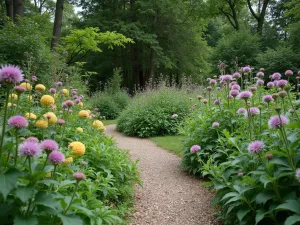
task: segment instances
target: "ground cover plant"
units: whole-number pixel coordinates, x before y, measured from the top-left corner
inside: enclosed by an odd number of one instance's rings
[[[283,74],[276,72],[269,77],[262,68],[258,71],[246,66],[232,75],[225,75],[221,66],[221,75],[208,79],[209,86],[204,96],[198,96],[200,105],[194,111],[184,122],[185,146],[182,164],[188,171],[210,179],[205,185],[216,189],[216,195],[212,202],[220,207],[219,217],[227,224],[279,224],[290,225],[300,223],[300,193],[299,189],[300,181],[300,152],[299,89],[299,73],[288,70]]]
[[[0,80],[3,97],[1,112],[0,169],[0,216],[1,224],[9,225],[13,224],[17,225],[24,224],[30,225],[51,224],[77,225],[90,224],[125,224],[123,218],[127,215],[129,206],[133,198],[133,186],[138,180],[138,176],[136,163],[130,161],[127,152],[117,149],[112,139],[103,135],[105,127],[101,121],[97,119],[98,115],[94,114],[84,103],[84,93],[79,92],[75,86],[71,87],[66,83],[59,81],[48,87],[41,83],[38,77],[23,73],[19,67],[11,65],[3,65],[0,70]]]

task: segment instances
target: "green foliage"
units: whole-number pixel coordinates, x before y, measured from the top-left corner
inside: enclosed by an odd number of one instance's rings
[[[180,122],[189,112],[191,106],[191,102],[188,95],[185,90],[181,90],[173,87],[162,86],[157,89],[147,91],[136,96],[124,111],[123,111],[118,119],[117,129],[127,135],[132,136],[147,137],[156,136],[173,135],[178,132],[178,126]],[[178,114],[178,118],[176,119],[170,117],[174,114]]]
[[[181,157],[182,156],[183,144],[183,136],[179,136],[177,135],[175,136],[171,136],[153,137],[149,139],[153,141],[158,145],[156,146],[158,146],[169,151],[174,153]]]
[[[300,22],[296,23],[295,23],[290,26],[290,37],[289,41],[291,45],[293,50],[299,54],[300,54],[300,48],[298,43],[300,42]]]

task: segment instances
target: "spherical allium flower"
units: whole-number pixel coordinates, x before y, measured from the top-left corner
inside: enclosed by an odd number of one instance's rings
[[[251,70],[250,66],[246,66],[242,68],[242,70],[244,73],[248,73],[250,70],[251,72]]]
[[[23,72],[18,66],[10,65],[4,65],[0,70],[0,82],[6,84],[10,85],[13,84],[21,82],[24,78]]]
[[[47,152],[58,151],[59,147],[56,141],[52,140],[45,140],[40,143],[40,147],[41,149],[46,151]]]
[[[48,126],[48,121],[46,120],[38,120],[37,122],[36,120],[35,126],[38,128],[42,129],[46,129]]]
[[[65,101],[66,106],[68,107],[72,107],[74,104],[75,103],[71,100],[66,100],[68,101]]]
[[[268,86],[270,88],[275,86],[274,82],[268,82],[267,84],[267,88]]]
[[[263,97],[263,101],[268,103],[274,100],[272,96],[270,95],[266,95],[264,96]]]
[[[209,83],[212,85],[216,84],[218,82],[214,79],[210,79]]]
[[[38,143],[39,142],[38,138],[34,137],[28,137],[25,141],[33,142]]]
[[[48,120],[48,125],[52,125],[56,123],[57,122],[57,118],[55,114],[52,112],[48,112],[42,116]]]
[[[248,99],[252,97],[252,93],[249,91],[243,91],[239,93],[238,98],[241,99],[247,100]]]
[[[82,133],[83,133],[84,129],[83,131],[83,128],[79,127],[75,129],[77,130],[75,131]]]
[[[84,155],[85,151],[85,145],[82,143],[78,141],[74,141],[76,142],[72,142],[69,144],[69,148],[72,150],[72,154],[75,156],[80,156]]]
[[[85,174],[84,174],[80,172],[75,172],[73,175],[73,176],[77,181],[78,182],[85,179],[86,178]]]
[[[15,128],[24,128],[28,126],[28,122],[26,118],[22,116],[18,115],[17,116],[13,116],[9,119],[8,120],[8,125],[9,125]]]
[[[271,154],[267,154],[265,155],[266,159],[268,159],[269,160],[273,158],[273,155]]]
[[[20,144],[18,148],[19,154],[20,156],[33,157],[38,155],[41,151],[41,150],[38,143],[33,141],[24,141],[24,142]]]
[[[212,127],[219,127],[220,124],[217,122],[213,122]]]
[[[63,163],[63,165],[68,165],[72,163],[73,161],[73,157],[67,157]]]
[[[298,168],[295,173],[296,178],[299,182],[300,180],[300,168]]]
[[[70,92],[74,95],[78,94],[79,93],[75,90],[73,90]]]
[[[60,81],[59,81],[54,84],[57,86],[62,86],[64,84]]]
[[[279,97],[283,98],[287,96],[287,92],[283,90],[283,91],[278,92]]]
[[[241,77],[240,73],[236,72],[232,75],[234,76],[232,77],[237,79]]]
[[[69,90],[67,89],[62,89],[61,92],[62,94],[68,96],[69,94]]]
[[[44,106],[50,106],[54,104],[55,102],[55,101],[53,97],[49,95],[43,95],[40,100],[41,105]]]
[[[197,97],[199,100],[203,98],[203,96],[199,95]]]
[[[256,92],[257,88],[258,87],[252,86],[250,89],[252,93]]]
[[[76,98],[75,101],[76,104],[80,103],[82,101],[78,98]]]
[[[25,91],[28,91],[32,90],[32,88],[31,84],[27,82],[24,82],[19,85],[23,87],[27,90]]]
[[[57,122],[59,125],[63,125],[65,122],[66,121],[62,119],[58,119]]]
[[[19,95],[26,91],[26,89],[22,86],[16,86],[14,89],[18,95]]]
[[[282,77],[280,73],[276,72],[275,74],[274,72],[272,76],[271,74],[271,78],[274,80],[278,80],[282,78],[280,77]]]
[[[71,115],[73,111],[74,110],[70,109],[68,111]],[[89,117],[88,116],[88,118],[89,118]]]
[[[286,80],[279,80],[276,82],[276,86],[282,88],[283,88],[288,85],[288,81]]]
[[[262,78],[264,77],[264,73],[260,71],[260,73],[259,71],[256,75],[256,77],[261,78]]]
[[[206,103],[207,105],[208,101],[207,99],[203,99],[202,101],[205,105]]]
[[[193,153],[194,153],[200,150],[202,148],[198,145],[194,145],[190,148],[190,152]]]
[[[250,114],[253,116],[257,115],[261,112],[260,111],[258,107],[251,107],[249,110]]]
[[[214,102],[214,105],[220,105],[220,102],[217,98]]]
[[[249,153],[257,153],[261,152],[264,148],[264,143],[260,141],[258,141],[256,140],[249,144],[248,149]]]
[[[256,82],[257,85],[264,85],[264,80],[260,79],[259,78]]]
[[[38,84],[35,86],[35,90],[42,92],[46,90],[46,87],[42,84]]]
[[[49,155],[49,162],[54,165],[57,165],[64,162],[65,160],[65,158],[64,154],[59,151],[52,151]]]
[[[291,70],[287,70],[285,73],[286,76],[292,76],[293,75],[293,71]]]
[[[239,95],[239,91],[234,89],[235,90],[231,90],[230,93],[230,95],[234,97],[234,98],[238,96]]]
[[[224,81],[228,83],[228,82],[232,81],[233,78],[232,75],[224,75],[222,76],[221,77],[221,81]]]
[[[289,113],[291,113],[291,114],[295,113],[295,110],[293,109],[289,109]]]
[[[50,88],[49,91],[50,93],[55,94],[56,93],[56,89],[54,88]]]
[[[178,114],[174,114],[170,117],[173,119],[174,119],[178,118]]]
[[[240,108],[237,110],[237,114],[240,115],[245,115],[246,112],[247,114],[247,110],[244,108]]]
[[[212,89],[211,85],[210,87],[209,85],[207,88],[208,91],[211,91]]]
[[[31,113],[26,113],[24,116],[26,119],[35,120],[37,119],[37,116],[35,114]]]
[[[231,89],[234,90],[240,90],[240,86],[237,84],[235,84],[231,86]]]
[[[284,125],[288,124],[289,121],[287,117],[283,115],[280,115],[280,117],[276,115],[277,116],[272,116],[269,120],[268,122],[269,128],[274,129],[279,129],[283,127]]]

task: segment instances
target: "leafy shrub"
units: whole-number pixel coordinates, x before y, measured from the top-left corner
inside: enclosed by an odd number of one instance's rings
[[[158,136],[177,134],[178,129],[178,125],[189,112],[191,106],[191,102],[189,99],[189,95],[183,90],[162,86],[154,90],[149,90],[136,96],[128,106],[121,114],[118,120],[117,129],[127,135],[143,137]],[[178,119],[170,118],[174,114],[178,114]]]

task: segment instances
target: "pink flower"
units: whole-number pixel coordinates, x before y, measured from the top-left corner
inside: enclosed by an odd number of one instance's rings
[[[273,155],[271,154],[266,154],[266,156],[265,156],[268,160],[272,159]]]
[[[242,69],[244,73],[246,73],[250,71],[251,71],[251,70],[250,66],[244,66],[246,67],[242,67],[244,68]]]
[[[211,91],[212,89],[211,85],[210,87],[209,85],[207,88],[208,91]]]
[[[214,103],[214,105],[220,105],[220,101],[219,100],[215,100]]]
[[[256,83],[258,85],[263,85],[264,83],[265,82],[261,79],[258,79]]]
[[[11,117],[8,121],[8,125],[9,125],[16,128],[23,128],[28,126],[28,122],[26,118],[22,116],[16,115],[18,116],[15,116]]]
[[[38,155],[41,151],[41,150],[38,143],[37,142],[29,141],[24,141],[24,142],[20,144],[18,150],[19,150],[19,154],[20,156],[33,157]]]
[[[194,145],[190,148],[190,152],[193,153],[194,153],[200,150],[202,148],[198,145]]]
[[[23,72],[18,66],[10,65],[4,65],[0,70],[0,81],[1,83],[12,84],[18,83],[22,81],[24,77]]]
[[[37,81],[37,78],[34,74],[31,78],[32,81]]]
[[[209,83],[212,85],[216,84],[216,80],[214,79],[210,79]]]
[[[83,165],[87,165],[87,163],[88,162],[84,161],[79,162]]]
[[[237,114],[239,115],[243,115],[248,111],[244,108],[240,108],[237,110]]]
[[[258,153],[262,151],[264,147],[264,143],[260,141],[258,141],[256,140],[249,144],[248,149],[249,153]]]
[[[231,86],[231,89],[234,90],[240,90],[240,86],[237,84],[235,84]]]
[[[75,103],[77,103],[77,104],[81,102],[81,101],[78,97],[76,100],[75,98]]]
[[[233,79],[232,75],[224,75],[220,77],[221,79],[221,81],[228,82],[232,80]]]
[[[285,125],[288,124],[289,121],[287,117],[283,115],[280,115],[280,117],[276,115],[277,116],[272,116],[269,120],[268,122],[269,128],[274,129],[279,129]]]
[[[276,82],[276,86],[280,87],[281,88],[282,88],[286,86],[287,86],[288,82],[287,80],[279,80]]]
[[[237,79],[241,77],[240,73],[236,72],[232,75],[234,76],[232,77]]]
[[[259,72],[255,75],[259,78],[260,78],[264,77],[264,73],[260,71],[261,72]]]
[[[49,162],[54,165],[57,165],[65,161],[65,157],[61,152],[57,151],[52,151],[49,155]]]
[[[67,100],[67,101],[63,103],[68,107],[72,107],[74,104],[75,103],[71,100]]]
[[[269,82],[267,83],[267,87],[271,88],[269,87],[274,87],[275,86],[274,82]]]
[[[239,91],[237,90],[231,90],[230,93],[230,95],[234,97],[234,98],[238,96],[239,95]]]
[[[240,94],[238,96],[239,99],[243,99],[246,100],[252,97],[252,93],[249,91],[244,91],[240,92]]]
[[[207,99],[203,99],[202,101],[205,105],[206,103],[207,105],[208,101]]]
[[[58,86],[62,86],[64,84],[60,81],[58,81],[58,83],[57,81],[55,85]]]
[[[17,86],[13,89],[18,93],[16,94],[20,94],[26,91],[25,87],[21,86]]]
[[[170,117],[173,119],[174,119],[178,118],[178,114],[174,114]]]
[[[287,70],[285,73],[286,76],[292,76],[293,75],[293,71],[291,70]]]
[[[39,142],[38,138],[34,137],[29,137],[24,141],[29,142],[33,142],[38,143]]]
[[[43,150],[50,151],[48,152],[53,151],[57,151],[58,149],[58,144],[53,140],[43,140],[45,141],[41,142],[40,147]]]
[[[55,88],[51,88],[50,87],[49,92],[54,94],[55,92],[56,94],[56,89]]]
[[[80,172],[75,172],[73,175],[73,176],[77,181],[78,182],[85,179],[86,178],[85,174],[84,174]]]
[[[253,94],[257,89],[258,88],[254,86],[253,85],[250,89]]]
[[[255,107],[251,107],[249,110],[249,111],[251,114],[251,115],[255,116],[253,115],[258,115],[260,112],[259,108]]]
[[[263,101],[268,103],[274,100],[272,96],[270,95],[266,95],[263,97]]]
[[[277,80],[281,79],[281,74],[277,72],[278,73],[274,73],[271,77],[273,80]]]
[[[66,121],[62,119],[58,119],[57,123],[60,125],[63,125],[65,122]]]
[[[219,127],[219,123],[217,122],[213,122],[212,127]]]

